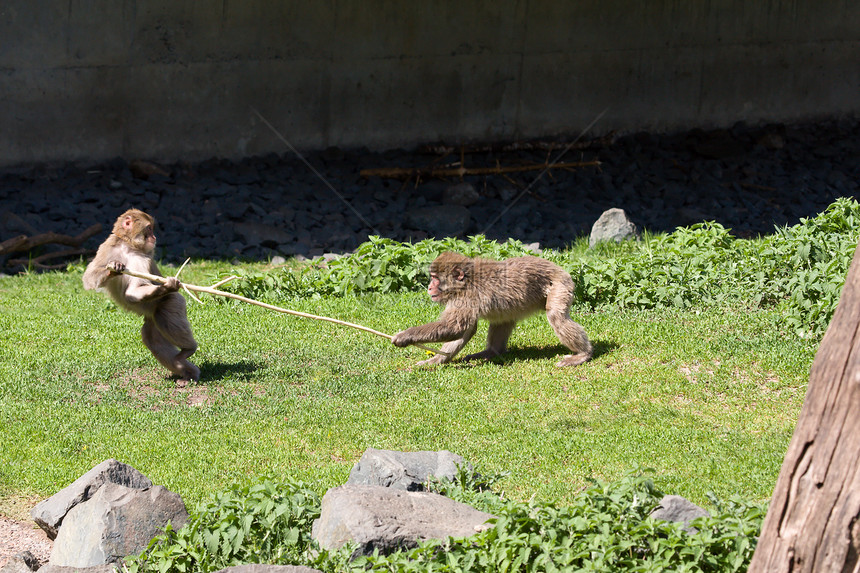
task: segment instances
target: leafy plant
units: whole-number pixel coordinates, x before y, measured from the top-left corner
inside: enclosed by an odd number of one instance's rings
[[[482,572],[593,571],[611,572],[644,571],[702,571],[725,572],[745,570],[751,558],[764,513],[761,507],[740,502],[730,502],[717,516],[698,519],[692,523],[699,530],[689,533],[679,524],[652,520],[649,515],[663,497],[649,478],[638,472],[612,483],[594,482],[568,506],[532,502],[526,503],[499,500],[495,507],[497,518],[491,521],[492,527],[472,537],[422,543],[416,548],[386,556],[374,555],[357,559],[349,565],[354,571],[416,571]]]
[[[326,262],[319,259],[298,271],[290,269],[280,269],[270,272],[243,272],[239,270],[230,272],[241,278],[226,285],[227,290],[255,299],[282,299],[292,297],[342,296],[355,293],[382,293],[403,292],[423,289],[426,282],[426,270],[430,262],[443,251],[452,250],[471,256],[486,256],[492,258],[503,258],[531,254],[520,241],[511,239],[504,243],[496,243],[478,234],[467,241],[454,238],[424,240],[417,243],[403,243],[390,239],[372,236],[352,254]]]
[[[311,541],[310,534],[313,521],[319,516],[320,500],[317,494],[300,482],[294,481],[279,482],[272,479],[264,479],[255,484],[231,489],[215,496],[189,516],[188,522],[178,530],[168,525],[164,533],[153,539],[147,549],[139,556],[128,561],[131,573],[157,572],[164,573],[208,572],[239,564],[254,563],[288,564],[303,560]]]
[[[167,528],[141,555],[128,561],[131,573],[207,572],[242,563],[303,564],[327,571],[456,572],[618,571],[687,571],[728,572],[745,570],[752,556],[765,512],[761,506],[734,499],[725,504],[710,496],[718,511],[714,516],[695,519],[689,532],[680,524],[656,521],[648,516],[663,497],[643,471],[632,472],[612,483],[593,482],[566,507],[548,503],[511,501],[492,489],[505,474],[483,476],[462,465],[453,481],[432,481],[430,489],[497,515],[488,528],[470,538],[429,541],[389,555],[376,554],[349,560],[353,547],[347,546],[335,551],[321,550],[310,538],[311,523],[319,516],[319,497],[299,482],[278,483],[269,479],[220,494],[196,511],[182,529]]]
[[[860,205],[854,199],[840,198],[816,218],[804,219],[796,226],[777,229],[774,235],[755,240],[737,239],[719,223],[707,222],[681,228],[670,234],[645,235],[639,243],[630,242],[587,250],[584,246],[564,252],[546,251],[541,255],[570,270],[576,282],[578,301],[594,309],[603,306],[638,309],[675,307],[681,309],[713,307],[727,304],[754,307],[780,306],[785,314],[785,326],[802,337],[820,337],[829,322],[839,298],[844,279],[860,235]],[[287,269],[270,272],[234,272],[242,278],[228,286],[233,291],[257,299],[275,299],[415,291],[423,289],[427,265],[444,250],[454,250],[467,255],[501,259],[531,253],[516,239],[501,244],[476,235],[466,242],[458,239],[430,239],[411,244],[373,236],[352,254],[323,264],[320,260],[298,271]]]
[[[643,309],[667,307],[688,308],[717,306],[729,303],[756,306],[780,305],[785,314],[786,325],[802,337],[816,337],[822,334],[833,314],[860,235],[860,205],[852,199],[840,198],[815,218],[801,220],[798,225],[780,229],[774,235],[758,240],[735,239],[723,226],[713,222],[697,224],[666,235],[646,236],[637,249],[621,251],[618,256],[590,257],[567,262],[577,280],[577,294],[580,301],[592,307],[605,305]]]

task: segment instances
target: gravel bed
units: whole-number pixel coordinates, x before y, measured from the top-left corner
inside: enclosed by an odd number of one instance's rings
[[[847,120],[794,125],[736,126],[727,130],[667,134],[635,133],[579,142],[563,154],[564,141],[553,151],[542,144],[519,150],[492,149],[462,154],[456,146],[448,156],[416,150],[371,151],[330,149],[299,156],[289,153],[232,161],[213,159],[193,164],[163,165],[118,159],[98,165],[25,166],[0,170],[0,241],[22,234],[30,236],[49,231],[74,235],[99,222],[104,229],[83,245],[95,249],[117,215],[130,206],[147,210],[159,220],[159,257],[173,263],[192,257],[262,260],[278,255],[316,256],[326,252],[349,252],[373,233],[399,240],[419,240],[428,236],[484,234],[493,239],[515,238],[557,249],[590,232],[591,226],[606,208],[622,207],[639,227],[662,232],[706,220],[718,221],[743,238],[773,232],[774,226],[790,225],[820,212],[838,196],[857,196],[860,171],[860,123]],[[505,169],[550,161],[600,163],[572,169],[548,169],[457,177],[400,180],[361,176],[362,169],[457,167],[462,157],[466,169],[493,167]]]

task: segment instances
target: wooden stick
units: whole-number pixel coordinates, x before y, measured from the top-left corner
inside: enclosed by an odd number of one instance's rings
[[[99,232],[102,228],[101,224],[95,224],[76,236],[73,236],[51,232],[44,233],[30,237],[22,235],[9,239],[0,243],[0,254],[29,251],[36,247],[50,243],[55,243],[65,246],[78,247],[85,241]]]
[[[325,321],[360,330],[391,340],[392,336],[364,326],[335,319],[292,310],[279,307],[213,288],[182,283],[183,287],[189,290],[230,298],[279,312],[316,320]],[[126,269],[122,272],[127,275],[162,284],[166,283],[166,277]],[[435,354],[449,355],[448,353],[417,343],[414,346]]]

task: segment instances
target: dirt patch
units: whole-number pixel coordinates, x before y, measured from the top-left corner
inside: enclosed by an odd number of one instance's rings
[[[53,543],[41,529],[32,522],[24,522],[0,517],[0,569],[4,566],[9,558],[24,551],[29,551],[41,564],[45,564],[49,558]]]
[[[198,406],[205,406],[213,404],[220,392],[216,389],[211,389],[204,384],[164,378],[156,383],[159,377],[155,370],[151,368],[141,368],[128,373],[115,375],[110,381],[90,384],[93,391],[92,396],[101,403],[103,396],[112,392],[119,392],[124,393],[135,407],[143,409],[160,410],[166,405],[175,406],[181,405]]]

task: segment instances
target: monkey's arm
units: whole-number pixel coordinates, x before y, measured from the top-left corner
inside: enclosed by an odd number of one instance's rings
[[[131,303],[137,303],[149,301],[163,297],[167,294],[178,291],[182,284],[175,277],[167,277],[165,284],[154,284],[149,281],[128,275],[124,275],[120,278],[126,283],[125,294],[125,299]],[[118,261],[112,261],[107,264],[110,274],[120,274],[126,269],[126,265]],[[134,270],[132,267],[128,270]]]
[[[397,333],[392,337],[392,341],[395,346],[402,347],[417,343],[428,342],[446,342],[453,341],[463,338],[470,330],[474,332],[477,320],[457,316],[453,317],[447,316],[444,312],[438,321],[418,326],[412,327]]]
[[[442,364],[451,361],[473,336],[477,327],[477,318],[461,312],[455,313],[444,312],[438,321],[410,328],[395,334],[392,338],[392,343],[399,347],[422,342],[445,342],[440,350],[445,354],[438,354],[426,360],[419,362],[418,365]]]

